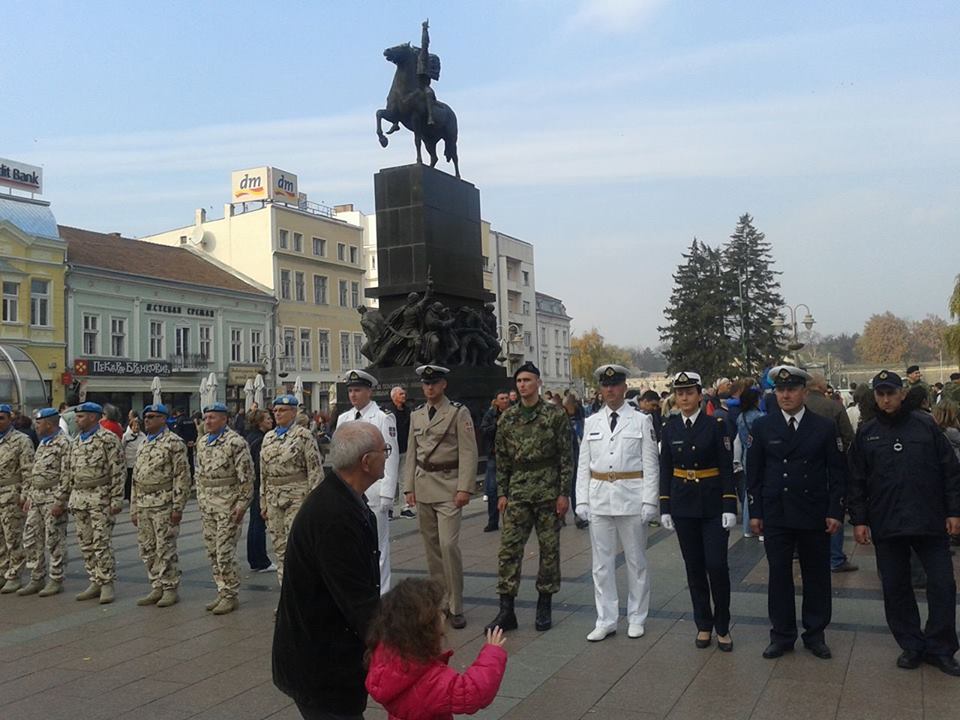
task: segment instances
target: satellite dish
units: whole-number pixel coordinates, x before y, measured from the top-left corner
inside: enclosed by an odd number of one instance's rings
[[[191,232],[189,236],[189,241],[191,245],[198,247],[204,247],[205,229],[201,226],[196,226]]]

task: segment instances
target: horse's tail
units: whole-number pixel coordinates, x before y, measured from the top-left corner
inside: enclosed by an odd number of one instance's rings
[[[457,119],[455,114],[451,109],[450,114],[450,120],[448,132],[445,138],[444,147],[444,156],[447,162],[455,162],[458,160],[457,151],[458,129]]]

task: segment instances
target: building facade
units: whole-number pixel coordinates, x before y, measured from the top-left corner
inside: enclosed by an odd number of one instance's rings
[[[570,331],[570,325],[572,318],[567,315],[565,307],[561,300],[552,296],[536,292],[536,320],[540,353],[538,365],[541,370],[544,389],[563,391],[572,387]]]
[[[213,372],[217,380],[216,399],[227,402],[233,412],[243,407],[243,385],[261,369],[262,345],[274,332],[275,299],[269,289],[245,279],[189,249],[165,247],[111,235],[62,226],[59,231],[67,246],[67,312],[69,329],[67,348],[73,379],[73,401],[88,400],[117,405],[123,413],[132,408],[139,411],[152,401],[152,382],[159,377],[164,402],[188,412],[200,409],[200,382]]]
[[[142,238],[148,242],[174,247],[192,247],[197,253],[215,260],[266,287],[277,299],[276,334],[264,338],[260,359],[273,389],[291,389],[298,376],[304,385],[304,404],[308,410],[328,410],[330,389],[344,370],[367,363],[360,353],[364,340],[357,308],[364,303],[363,229],[336,217],[332,209],[307,201],[306,196],[296,192],[296,177],[269,167],[235,173],[231,201],[225,205],[223,219],[207,220],[204,210],[196,210],[195,224]],[[293,178],[293,197],[272,193],[251,196],[243,186],[244,181],[259,177],[282,178],[284,183]]]
[[[492,229],[485,222],[481,237],[484,244],[484,257],[488,258],[489,270],[484,272],[485,280],[489,276],[492,291],[496,296],[496,311],[500,336],[510,375],[527,360],[539,363],[539,354],[537,330],[533,244]]]

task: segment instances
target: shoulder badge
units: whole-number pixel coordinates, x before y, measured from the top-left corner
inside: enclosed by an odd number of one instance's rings
[[[841,437],[839,435],[835,438],[838,451],[842,453],[843,451],[843,442]]]
[[[451,401],[451,405],[458,408],[462,407],[462,403],[461,403],[457,401]]]
[[[728,452],[732,451],[731,442],[730,436],[724,435],[723,439],[723,443],[725,448]]]
[[[426,403],[424,403],[417,406],[416,410],[420,410],[426,407]]]
[[[390,436],[395,438],[397,433],[396,432],[396,426],[392,426],[388,428],[388,433]]]

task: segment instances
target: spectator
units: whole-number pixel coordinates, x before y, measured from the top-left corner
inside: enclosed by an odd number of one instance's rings
[[[263,438],[274,426],[272,414],[265,410],[251,410],[246,414],[245,423],[249,428],[245,437],[249,447],[254,466],[254,487],[247,533],[247,559],[252,572],[272,572],[277,568],[266,553],[266,529],[265,522],[261,515],[260,498],[261,473],[260,454]]]
[[[399,454],[399,467],[404,468],[408,440],[410,420],[410,410],[407,404],[407,393],[403,387],[395,386],[390,393],[391,402],[389,407],[383,409],[387,412],[393,414],[396,421],[397,433],[397,442]],[[416,517],[415,510],[405,506],[400,513],[400,517],[411,518]]]
[[[737,419],[737,434],[734,444],[734,470],[741,502],[743,536],[747,538],[755,536],[750,527],[749,501],[746,489],[746,468],[747,450],[749,446],[753,423],[764,414],[759,410],[760,393],[758,389],[751,387],[742,392],[740,398],[740,412]],[[763,542],[764,536],[760,533],[758,541]]]
[[[33,422],[29,416],[19,412],[15,412],[13,416],[12,423],[13,427],[18,431],[28,436],[33,444],[35,450],[39,444],[39,439],[33,427]]]
[[[390,717],[410,720],[452,718],[454,714],[472,714],[492,703],[503,678],[507,657],[503,647],[505,640],[500,629],[488,630],[485,643],[475,661],[462,675],[448,665],[452,651],[443,652],[444,622],[441,608],[445,591],[439,583],[428,579],[406,578],[382,598],[380,610],[373,623],[368,641],[369,670],[366,681],[367,690],[388,712]]]
[[[174,415],[172,430],[187,444],[188,462],[190,469],[192,478],[194,471],[194,455],[196,443],[198,436],[197,427],[194,421],[189,418],[183,409],[176,409]]]
[[[639,398],[638,406],[640,411],[650,416],[652,421],[657,442],[659,443],[661,436],[663,423],[659,396],[654,390],[646,390]]]
[[[484,490],[487,500],[488,522],[482,531],[491,532],[499,530],[499,512],[497,508],[498,499],[496,481],[495,442],[497,426],[502,414],[510,405],[508,392],[504,390],[497,393],[494,399],[482,418],[480,426],[480,433],[481,453],[485,453],[487,457],[484,484]]]
[[[516,390],[510,390],[509,393],[510,405],[516,405],[518,401],[518,396]]]
[[[59,425],[61,431],[63,431],[68,439],[73,439],[73,433],[66,415],[69,409],[69,405],[65,402],[61,402],[58,408],[59,416],[60,414]]]
[[[585,418],[582,417],[582,411],[578,412],[581,408],[574,394],[570,394],[564,399],[563,406],[569,419],[571,432],[571,442],[573,469],[570,484],[571,488],[570,507],[576,509],[576,475],[579,459],[580,446],[583,436]],[[589,521],[578,516],[574,513],[575,524],[578,529],[586,529],[589,525]]]
[[[134,414],[121,438],[121,443],[123,448],[126,471],[126,477],[124,489],[124,499],[130,500],[131,494],[133,471],[138,453],[146,440],[146,434],[141,430],[139,417]]]
[[[121,414],[118,408],[114,404],[105,403],[103,406],[103,414],[100,419],[100,426],[108,430],[116,435],[118,439],[122,439],[124,431],[120,423]]]
[[[951,402],[944,402],[937,405],[933,412],[933,417],[937,424],[943,431],[951,445],[959,460],[960,458],[960,421],[958,421],[957,406]]]

